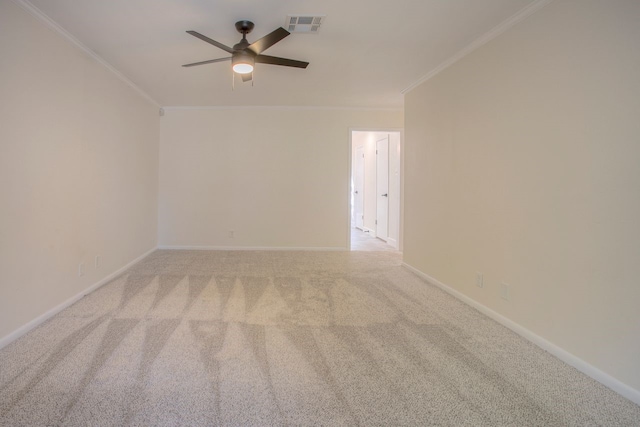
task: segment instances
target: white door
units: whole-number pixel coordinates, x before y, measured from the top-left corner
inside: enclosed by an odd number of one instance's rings
[[[364,146],[360,146],[356,148],[354,171],[353,181],[354,185],[353,191],[354,209],[355,228],[364,229]]]
[[[387,242],[388,236],[389,194],[389,136],[377,141],[376,160],[377,204],[376,236]]]
[[[401,156],[400,149],[400,132],[394,132],[389,134],[389,203],[388,226],[388,236],[387,243],[397,249],[399,249],[399,233],[400,211],[400,160]]]

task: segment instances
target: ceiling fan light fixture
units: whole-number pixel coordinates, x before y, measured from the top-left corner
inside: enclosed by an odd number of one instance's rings
[[[234,52],[232,59],[232,67],[233,71],[239,74],[247,74],[253,72],[254,67],[255,63],[255,58],[250,54],[246,52],[242,51],[240,52]]]
[[[233,71],[239,74],[247,74],[252,72],[254,67],[250,64],[240,63],[233,65]]]

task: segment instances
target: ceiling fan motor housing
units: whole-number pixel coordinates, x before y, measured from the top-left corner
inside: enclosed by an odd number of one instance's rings
[[[242,20],[235,23],[235,28],[236,26],[237,31],[244,35],[248,34],[252,31],[254,27],[254,23],[250,21],[246,20]]]

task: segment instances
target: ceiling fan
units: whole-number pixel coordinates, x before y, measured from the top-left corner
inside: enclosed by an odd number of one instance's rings
[[[182,67],[189,67],[231,60],[233,71],[241,75],[244,83],[251,80],[255,63],[260,63],[300,68],[305,68],[310,64],[306,62],[265,55],[261,53],[290,34],[288,31],[281,27],[277,29],[260,39],[250,44],[246,39],[246,35],[250,33],[254,27],[254,23],[247,20],[243,20],[235,23],[236,29],[242,34],[242,38],[240,42],[236,44],[232,48],[209,38],[195,31],[186,31],[190,34],[231,54],[230,57],[221,58],[187,64]]]

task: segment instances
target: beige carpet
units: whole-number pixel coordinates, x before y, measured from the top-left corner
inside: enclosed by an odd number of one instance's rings
[[[263,252],[157,251],[125,274],[86,297],[35,330],[0,351],[0,424],[6,426],[33,425],[356,425],[544,426],[640,425],[640,408],[402,268],[399,254],[374,252]]]

